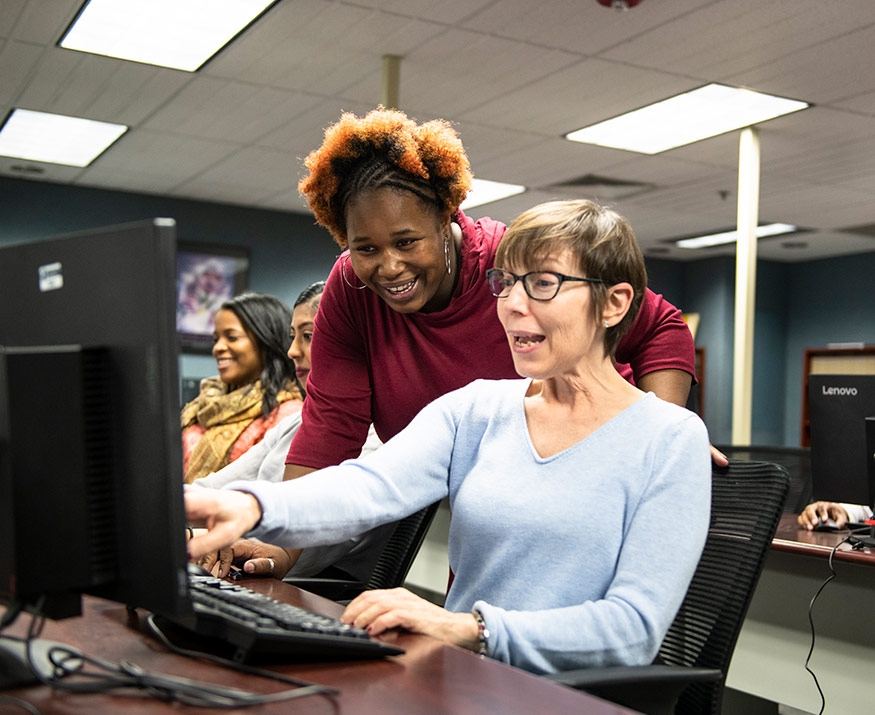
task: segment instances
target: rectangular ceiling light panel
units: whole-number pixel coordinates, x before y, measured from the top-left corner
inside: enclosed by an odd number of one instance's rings
[[[469,191],[465,200],[460,206],[461,210],[465,210],[481,205],[493,202],[519,194],[525,191],[525,186],[474,178],[472,182],[472,187]]]
[[[737,231],[728,231],[718,233],[683,239],[676,241],[675,246],[682,248],[693,249],[704,248],[736,242],[737,238]],[[756,236],[760,238],[796,232],[798,226],[780,223],[760,225],[755,231]]]
[[[115,124],[67,116],[15,108],[0,131],[0,155],[28,160],[81,167],[87,166],[129,129],[125,125]]]
[[[277,0],[89,0],[59,44],[63,48],[192,72],[196,70]]]
[[[748,90],[716,84],[711,84],[567,134],[569,140],[649,154],[654,154],[741,128],[754,125],[770,119],[807,108],[807,103]]]

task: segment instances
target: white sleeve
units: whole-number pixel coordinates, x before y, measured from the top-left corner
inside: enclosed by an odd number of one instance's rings
[[[841,503],[840,505],[844,508],[848,515],[848,520],[851,522],[862,522],[872,517],[873,513],[871,509],[866,505]]]
[[[194,480],[193,485],[212,488],[221,488],[233,481],[253,481],[258,479],[270,481],[283,481],[284,463],[291,441],[301,422],[300,412],[283,418],[279,423],[267,431],[263,439],[251,447],[236,460],[217,471],[199,479]]]

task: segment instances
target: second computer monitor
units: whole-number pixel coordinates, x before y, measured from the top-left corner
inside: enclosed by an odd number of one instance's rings
[[[875,375],[829,375],[811,374],[809,378],[809,412],[810,422],[813,496],[815,500],[838,501],[872,506],[875,499],[875,461],[872,454],[874,445],[867,445],[867,421],[869,425],[869,440],[873,440],[871,418],[875,418]]]

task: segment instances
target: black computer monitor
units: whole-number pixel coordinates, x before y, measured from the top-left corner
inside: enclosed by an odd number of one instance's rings
[[[179,409],[178,352],[175,319],[176,244],[175,223],[170,219],[157,219],[0,248],[0,588],[0,603],[23,605],[55,619],[79,614],[82,593],[90,593],[129,605],[168,614],[183,613],[187,600],[185,526]]]
[[[874,445],[867,445],[867,422],[872,441],[872,421],[866,418],[875,417],[875,375],[839,375],[811,374],[809,378],[809,414],[811,442],[812,491],[814,500],[835,501],[873,506],[875,499],[875,464],[872,453]]]

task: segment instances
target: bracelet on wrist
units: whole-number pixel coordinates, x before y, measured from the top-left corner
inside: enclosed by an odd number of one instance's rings
[[[489,632],[482,615],[478,610],[473,610],[472,614],[477,624],[478,630],[478,654],[485,657],[488,653],[488,644]]]

